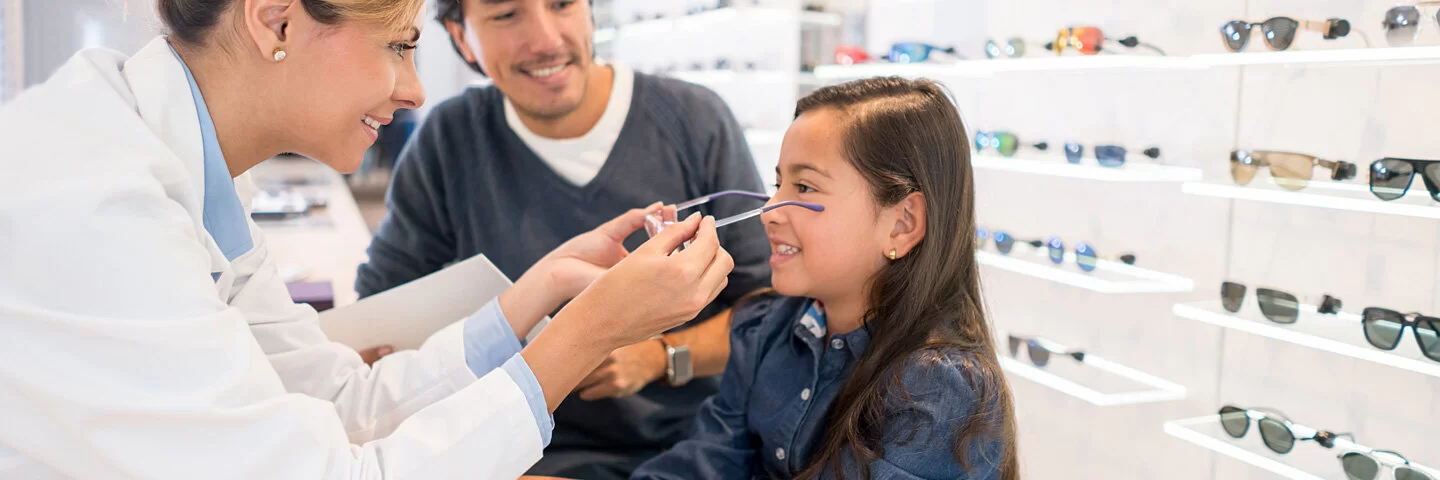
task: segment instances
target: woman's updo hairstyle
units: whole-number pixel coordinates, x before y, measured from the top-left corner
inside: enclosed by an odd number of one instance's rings
[[[298,0],[309,15],[322,24],[336,25],[344,21],[358,21],[371,23],[398,31],[403,31],[410,28],[424,6],[424,0]],[[170,36],[191,45],[204,45],[223,15],[237,0],[157,0],[160,17],[168,28]]]

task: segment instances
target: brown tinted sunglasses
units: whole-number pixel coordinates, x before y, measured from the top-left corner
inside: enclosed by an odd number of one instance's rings
[[[1313,176],[1314,168],[1318,166],[1331,170],[1331,180],[1340,181],[1356,178],[1356,166],[1351,162],[1324,160],[1313,156],[1290,152],[1237,150],[1232,152],[1230,159],[1232,177],[1238,185],[1248,185],[1253,179],[1258,169],[1262,167],[1269,167],[1272,176],[1277,184],[1288,190],[1299,190],[1305,187]]]

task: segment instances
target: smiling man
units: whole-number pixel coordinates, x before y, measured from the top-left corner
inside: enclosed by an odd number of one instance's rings
[[[724,190],[764,191],[738,123],[720,98],[709,90],[679,81],[636,73],[623,65],[593,60],[593,24],[589,2],[568,0],[438,0],[439,15],[459,55],[494,82],[492,86],[473,88],[435,108],[398,162],[388,199],[389,214],[369,249],[370,263],[360,266],[356,288],[364,297],[436,271],[448,263],[483,253],[512,279],[564,241],[628,210],[658,202],[674,203]],[[729,355],[729,307],[740,298],[769,285],[769,246],[760,221],[748,221],[720,229],[721,243],[736,260],[726,291],[690,325],[657,339],[618,350],[556,411],[553,441],[532,474],[591,479],[624,478],[640,464],[686,436],[701,402],[718,390],[718,377]],[[762,201],[728,196],[705,206],[702,212],[721,217],[760,207]],[[626,242],[632,249],[645,239],[643,231]]]

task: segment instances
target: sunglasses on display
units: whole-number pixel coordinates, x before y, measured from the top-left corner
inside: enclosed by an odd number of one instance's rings
[[[1264,317],[1273,322],[1284,324],[1292,324],[1298,321],[1300,300],[1293,294],[1277,290],[1265,288],[1256,288],[1256,295],[1257,303]],[[1244,299],[1247,293],[1247,286],[1239,283],[1226,281],[1222,283],[1221,293],[1222,305],[1226,310],[1232,313],[1237,313],[1242,309]],[[1334,315],[1339,313],[1343,304],[1341,300],[1326,293],[1317,307],[1317,313]]]
[[[1057,55],[1062,54],[1068,49],[1077,51],[1083,55],[1095,55],[1105,51],[1104,42],[1110,42],[1117,43],[1128,48],[1144,47],[1157,53],[1162,56],[1166,55],[1163,50],[1151,44],[1140,42],[1136,36],[1125,37],[1117,40],[1106,36],[1100,28],[1091,26],[1082,26],[1080,27],[1069,27],[1058,30],[1055,42],[1046,43],[1045,48],[1054,51]]]
[[[986,57],[990,59],[995,59],[1004,57],[1013,58],[1023,57],[1025,55],[1027,42],[1019,37],[1013,37],[1008,39],[1003,43],[998,43],[993,39],[988,39],[985,46]]]
[[[1351,31],[1350,23],[1345,19],[1333,18],[1322,21],[1312,21],[1298,20],[1287,17],[1274,17],[1259,23],[1252,23],[1240,20],[1233,20],[1224,24],[1220,30],[1226,47],[1232,52],[1239,52],[1246,47],[1250,39],[1251,31],[1256,27],[1260,27],[1267,47],[1274,51],[1286,50],[1291,46],[1298,31],[1302,29],[1321,33],[1326,40],[1333,40],[1347,36]]]
[[[1370,169],[1369,188],[1374,195],[1382,200],[1391,201],[1405,196],[1409,190],[1417,171],[1421,173],[1421,177],[1433,200],[1440,201],[1440,161],[1393,158],[1388,157],[1372,162]]]
[[[1025,345],[1031,363],[1039,368],[1047,365],[1052,354],[1072,357],[1078,362],[1084,362],[1086,354],[1084,351],[1072,350],[1058,350],[1046,345],[1047,342],[1040,338],[1029,338],[1012,335],[1008,336],[1010,356],[1019,359],[1020,345]]]
[[[981,227],[977,227],[978,246],[983,247],[987,241],[992,239],[997,250],[1004,255],[1009,255],[1017,243],[1031,246],[1036,249],[1046,251],[1048,259],[1053,263],[1057,265],[1063,264],[1067,252],[1064,243],[1059,237],[1053,236],[1046,240],[1019,240],[1005,231],[995,231],[992,236],[991,230]],[[1098,261],[1104,259],[1134,265],[1136,258],[1134,254],[1125,254],[1115,257],[1100,257],[1090,245],[1084,242],[1080,242],[1075,247],[1074,252],[1076,264],[1083,272],[1093,272],[1097,267]]]
[[[1116,145],[1098,145],[1093,148],[1094,156],[1100,166],[1104,167],[1117,168],[1126,164],[1128,152],[1126,148]],[[1072,164],[1080,164],[1085,152],[1085,148],[1082,144],[1073,142],[1064,144],[1064,152],[1066,160]],[[1153,160],[1158,160],[1162,151],[1157,147],[1151,147],[1140,152]]]
[[[1355,178],[1357,168],[1352,162],[1324,160],[1313,156],[1291,152],[1234,150],[1231,154],[1230,161],[1232,178],[1238,185],[1248,185],[1261,167],[1268,167],[1271,175],[1277,185],[1288,190],[1296,191],[1304,188],[1312,178],[1314,169],[1318,167],[1330,170],[1330,180],[1341,181]]]
[[[1242,408],[1226,405],[1219,410],[1220,423],[1225,432],[1234,438],[1243,438],[1250,427],[1251,416],[1256,417],[1262,442],[1271,450],[1280,454],[1286,454],[1293,450],[1294,445],[1297,441],[1312,440],[1326,448],[1334,448],[1336,439],[1346,437],[1353,441],[1353,435],[1346,433],[1337,433],[1316,430],[1314,434],[1304,437],[1297,437],[1294,432],[1295,425],[1278,412],[1271,410]]]
[[[1382,469],[1387,467],[1391,469],[1393,480],[1437,480],[1436,477],[1415,468],[1408,459],[1398,453],[1386,450],[1372,450],[1368,451],[1353,451],[1342,453],[1338,457],[1348,480],[1379,480]],[[1382,462],[1376,454],[1391,458],[1386,462]]]
[[[1440,5],[1440,1],[1422,1],[1410,5],[1393,7],[1387,10],[1382,24],[1388,43],[1393,46],[1408,46],[1413,45],[1420,32],[1421,24],[1425,22],[1421,17],[1421,6],[1435,6]],[[1440,12],[1431,17],[1440,24]]]
[[[684,210],[706,204],[716,199],[731,196],[745,197],[763,201],[768,201],[771,197],[767,195],[748,191],[731,190],[711,194],[667,207],[651,213],[645,217],[645,228],[648,235],[653,237],[678,220],[678,212]],[[817,204],[794,201],[785,201],[716,220],[716,228],[727,226],[781,207],[796,206],[816,212],[824,212],[824,207]]]
[[[1440,318],[1427,316],[1414,312],[1403,314],[1397,311],[1378,307],[1369,307],[1362,311],[1362,324],[1367,341],[1374,347],[1384,350],[1393,350],[1397,348],[1407,327],[1412,329],[1417,343],[1423,355],[1432,360],[1440,362]]]
[[[977,152],[983,152],[987,150],[993,150],[1003,157],[1009,158],[1014,156],[1020,146],[1020,141],[1016,135],[1010,132],[998,131],[991,132],[987,131],[979,131],[975,133],[974,143]],[[1044,151],[1048,149],[1048,143],[1040,142],[1029,146],[1039,150]]]

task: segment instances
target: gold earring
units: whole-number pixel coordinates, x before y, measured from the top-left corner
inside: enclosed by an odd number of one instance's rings
[[[276,47],[273,53],[273,58],[275,62],[280,62],[286,59],[287,54],[282,48]]]
[[[898,259],[898,254],[897,249],[892,248],[889,252],[888,254],[888,258],[893,261]]]

